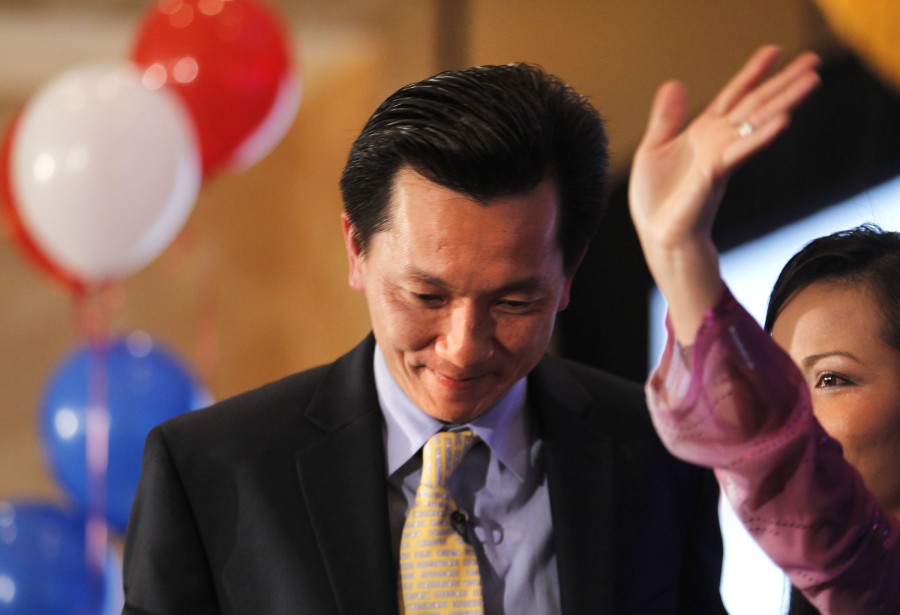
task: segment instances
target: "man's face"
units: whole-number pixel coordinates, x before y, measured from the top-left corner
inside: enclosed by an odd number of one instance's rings
[[[349,258],[351,287],[366,294],[373,331],[393,376],[418,408],[444,422],[463,423],[485,412],[538,363],[549,341],[556,313],[567,306],[572,276],[564,273],[562,252],[557,239],[558,199],[553,182],[544,181],[529,194],[499,199],[486,206],[431,182],[407,167],[396,173],[387,228],[371,236],[366,255],[361,256],[353,239],[353,229],[344,218],[344,235]]]

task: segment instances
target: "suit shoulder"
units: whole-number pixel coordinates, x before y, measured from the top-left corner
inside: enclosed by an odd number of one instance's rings
[[[289,439],[299,442],[322,432],[339,428],[376,409],[377,403],[372,365],[374,338],[370,335],[354,349],[331,363],[308,369],[221,401],[205,409],[180,415],[160,425],[164,435],[186,442],[202,442],[233,443],[239,446],[250,440],[280,442]]]
[[[640,384],[596,368],[569,359],[547,356],[533,373],[535,377],[533,390],[542,405],[549,409],[555,407],[566,407],[575,409],[586,426],[590,425],[600,433],[605,433],[620,441],[630,441],[634,439],[655,439],[655,432],[651,423],[643,388]]]
[[[236,422],[248,421],[259,422],[269,421],[289,409],[299,409],[306,405],[317,389],[329,369],[329,365],[323,365],[296,373],[219,401],[206,408],[180,415],[162,423],[161,428],[175,430],[199,428],[207,429],[215,425],[230,425]]]
[[[590,392],[596,395],[601,395],[612,402],[616,402],[633,407],[638,406],[646,408],[645,394],[642,384],[582,363],[569,359],[558,357],[547,357],[546,361],[557,369],[563,370],[573,377]]]

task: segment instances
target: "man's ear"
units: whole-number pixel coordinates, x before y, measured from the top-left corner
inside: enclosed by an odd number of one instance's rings
[[[342,213],[341,217],[343,238],[348,259],[349,271],[348,282],[350,287],[359,292],[364,292],[365,288],[364,277],[361,270],[363,258],[356,237],[355,230],[346,213]]]
[[[571,286],[576,273],[584,259],[587,251],[587,247],[580,250],[576,257],[571,269],[565,273],[563,291],[560,297],[560,301],[557,307],[557,311],[560,312],[566,309],[570,301]]]

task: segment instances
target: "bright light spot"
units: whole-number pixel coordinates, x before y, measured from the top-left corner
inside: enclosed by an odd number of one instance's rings
[[[54,417],[54,427],[57,433],[62,439],[67,440],[75,436],[79,430],[79,420],[77,415],[71,408],[63,408],[56,413]]]
[[[14,600],[16,592],[16,586],[14,580],[5,575],[0,575],[0,603],[4,603],[9,604]]]
[[[14,524],[7,527],[0,527],[0,542],[5,544],[10,545],[15,541],[18,535],[18,527]]]
[[[164,86],[167,80],[167,73],[165,68],[162,64],[156,63],[146,68],[142,76],[142,83],[145,88],[152,90],[156,90]]]
[[[169,21],[172,27],[181,29],[189,26],[193,22],[194,16],[194,11],[192,6],[184,4],[182,4],[176,12],[170,14]]]
[[[191,56],[186,56],[178,60],[173,69],[173,77],[177,83],[189,83],[195,80],[199,71],[199,66],[195,58]]]
[[[158,9],[161,13],[171,15],[177,13],[181,9],[183,4],[183,0],[166,0],[159,2]]]
[[[52,178],[56,171],[56,166],[54,158],[50,153],[45,152],[36,157],[33,167],[33,174],[35,179],[39,181],[46,181]]]
[[[214,16],[218,14],[223,10],[224,4],[223,0],[199,0],[198,8],[201,13],[208,16]]]
[[[126,338],[126,345],[129,353],[136,358],[141,358],[146,357],[152,351],[154,343],[152,337],[147,333],[143,331],[132,331]]]

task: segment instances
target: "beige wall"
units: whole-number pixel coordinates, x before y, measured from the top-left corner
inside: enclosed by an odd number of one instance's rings
[[[309,11],[285,0],[281,4],[296,27],[306,88],[298,119],[286,138],[271,156],[244,173],[220,176],[207,182],[185,231],[164,255],[124,282],[112,320],[118,329],[143,328],[178,350],[193,365],[218,399],[290,372],[329,360],[352,346],[367,331],[365,304],[346,287],[346,267],[339,229],[340,202],[336,184],[348,146],[375,104],[394,88],[437,70],[438,6],[437,0],[373,0],[360,4],[336,2],[309,3]],[[590,94],[609,122],[616,171],[623,172],[639,136],[652,92],[661,80],[677,76],[689,83],[698,106],[756,45],[775,41],[790,49],[826,43],[815,13],[801,0],[562,0],[471,0],[467,5],[469,30],[468,63],[537,62]],[[51,368],[80,341],[68,296],[30,266],[10,242],[1,242],[0,257],[0,497],[60,495],[43,466],[35,425],[39,399]],[[5,120],[43,80],[78,60],[124,53],[136,16],[109,0],[103,12],[79,12],[77,25],[70,17],[60,20],[44,3],[38,16],[28,3],[15,3],[14,10],[0,10],[0,56],[22,60],[0,71],[0,120]],[[7,33],[28,33],[21,41]],[[85,41],[68,40],[81,31]]]
[[[471,63],[497,63],[522,60],[538,62],[547,70],[558,74],[591,97],[608,121],[614,168],[621,172],[627,169],[631,153],[639,139],[654,91],[661,82],[674,78],[684,81],[690,88],[695,109],[704,104],[757,46],[768,43],[781,44],[787,53],[824,43],[818,17],[804,0],[697,0],[673,2],[664,0],[619,1],[567,0],[552,3],[539,0],[473,0]]]

